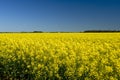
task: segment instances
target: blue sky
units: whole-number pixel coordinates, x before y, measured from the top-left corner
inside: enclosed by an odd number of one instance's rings
[[[102,30],[111,30],[120,29],[120,0],[0,0],[0,31],[42,31],[80,31],[97,29]]]

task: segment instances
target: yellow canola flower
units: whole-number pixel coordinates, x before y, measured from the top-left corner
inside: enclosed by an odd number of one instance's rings
[[[27,79],[34,80],[47,80],[45,79],[52,80],[65,80],[69,79],[74,80],[83,80],[81,79],[90,80],[119,80],[120,74],[120,33],[10,33],[1,33],[0,36],[0,66],[1,76],[3,76],[3,79],[7,79],[11,78],[11,80],[16,80],[19,78],[22,80],[29,80]],[[0,80],[2,79],[0,76]],[[21,76],[18,75],[23,75]]]
[[[113,71],[112,67],[108,66],[105,66],[106,73],[107,72],[112,72]]]

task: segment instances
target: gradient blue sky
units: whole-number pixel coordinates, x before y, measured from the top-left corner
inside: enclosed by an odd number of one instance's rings
[[[110,30],[120,29],[120,0],[0,0],[0,31],[42,31],[80,31],[96,29],[105,30],[111,29]]]

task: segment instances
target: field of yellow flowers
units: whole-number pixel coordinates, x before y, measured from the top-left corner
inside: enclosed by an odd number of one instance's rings
[[[8,79],[9,80],[20,80],[18,79],[25,80],[120,80],[120,33],[1,33],[0,36],[0,80]]]

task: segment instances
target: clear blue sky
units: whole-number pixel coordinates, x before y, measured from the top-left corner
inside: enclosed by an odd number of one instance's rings
[[[79,31],[97,29],[104,30],[104,29],[106,30],[111,29],[109,30],[115,29],[120,29],[120,0],[0,0],[0,31],[42,31]]]

